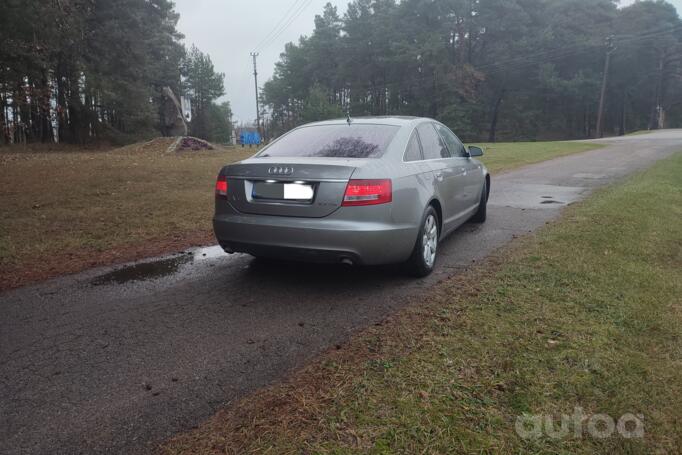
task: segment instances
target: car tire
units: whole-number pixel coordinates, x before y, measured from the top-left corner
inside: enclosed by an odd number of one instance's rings
[[[485,223],[487,218],[488,187],[486,179],[484,184],[484,185],[479,203],[479,206],[477,211],[473,216],[470,221],[474,223]]]
[[[406,264],[407,271],[413,276],[421,278],[430,275],[434,269],[437,258],[437,251],[440,238],[439,221],[438,215],[434,207],[430,205],[427,209],[422,219],[418,237],[414,249],[410,258]]]

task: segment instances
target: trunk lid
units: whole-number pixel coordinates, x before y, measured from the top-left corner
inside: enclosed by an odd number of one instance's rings
[[[266,158],[253,158],[242,162],[227,166],[223,170],[228,182],[228,200],[233,207],[243,213],[281,216],[319,218],[327,216],[337,210],[341,205],[348,182],[356,168],[366,160],[329,158],[288,158],[284,159]]]

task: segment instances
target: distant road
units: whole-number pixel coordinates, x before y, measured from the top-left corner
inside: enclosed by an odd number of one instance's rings
[[[593,189],[640,170],[682,148],[682,130],[669,130],[645,135],[603,140],[609,147],[552,160],[500,175],[494,175],[488,222],[484,226],[465,225],[443,244],[437,272],[426,280],[412,280],[400,275],[394,268],[352,269],[254,261],[248,256],[227,256],[213,248],[125,269],[99,269],[0,294],[0,454],[145,453],[150,446],[193,426],[246,393],[277,380],[328,347],[343,343],[353,332],[379,321],[406,304],[409,298],[425,295],[436,282],[453,275],[496,249],[558,217],[563,206],[586,197]]]

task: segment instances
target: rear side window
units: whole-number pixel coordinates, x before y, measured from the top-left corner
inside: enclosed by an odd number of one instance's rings
[[[431,123],[425,123],[418,126],[417,128],[423,149],[424,159],[428,160],[433,159],[450,158],[450,154],[444,141],[436,131]]]
[[[364,124],[341,124],[337,125],[318,125],[298,128],[289,133],[267,147],[256,156],[258,157],[327,157],[350,158],[380,158],[385,152],[400,128],[399,126]]]
[[[409,142],[405,153],[404,160],[406,162],[411,162],[423,160],[421,147],[416,130],[412,135]]]
[[[446,143],[450,152],[453,157],[466,157],[467,155],[463,144],[452,131],[442,125],[436,124],[436,128]]]

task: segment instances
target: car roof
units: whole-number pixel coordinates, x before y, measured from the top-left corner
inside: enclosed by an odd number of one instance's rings
[[[430,120],[426,118],[407,116],[368,116],[366,117],[351,117],[352,124],[377,124],[397,126],[405,126],[418,123],[421,121]],[[325,121],[310,123],[302,126],[304,127],[309,126],[330,125],[347,124],[347,118],[340,118]]]

